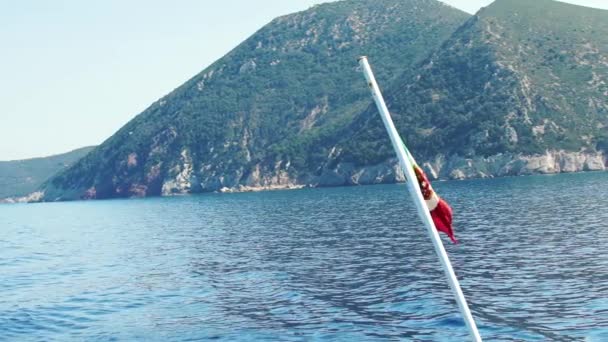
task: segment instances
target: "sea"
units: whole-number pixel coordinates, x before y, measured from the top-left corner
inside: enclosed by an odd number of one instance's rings
[[[0,341],[467,341],[468,334],[429,238],[403,184],[232,194],[204,194],[181,197],[0,205]],[[437,182],[434,187],[454,208],[457,246],[441,235],[483,339],[489,341],[608,341],[608,172]]]

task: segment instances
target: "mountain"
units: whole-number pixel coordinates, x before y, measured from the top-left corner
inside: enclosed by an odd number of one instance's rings
[[[275,19],[233,50],[171,93],[154,103],[102,144],[74,165],[51,179],[41,187],[42,200],[61,200],[164,195],[230,189],[297,187],[305,184],[324,185],[324,170],[335,166],[326,163],[333,153],[343,131],[369,104],[369,95],[356,66],[357,56],[367,53],[378,67],[377,76],[382,83],[389,84],[404,71],[422,61],[471,16],[435,0],[348,0],[315,6],[308,10]]]
[[[23,160],[7,161],[0,161],[0,199],[10,197],[24,196],[34,191],[41,186],[43,182],[58,172],[67,168],[91,151],[95,147],[84,147],[67,153],[46,157]]]
[[[155,103],[76,164],[42,185],[40,200],[58,200],[165,195],[210,191],[243,191],[261,189],[384,183],[404,180],[355,60],[360,54],[369,56],[398,128],[418,160],[433,178],[456,179],[606,169],[608,149],[608,11],[586,8],[548,0],[498,0],[472,17],[434,0],[350,0],[321,5],[299,13],[277,18],[201,73]]]
[[[398,128],[419,161],[425,161],[425,167],[436,178],[464,178],[606,169],[608,144],[608,11],[593,9],[547,0],[497,0],[458,28],[444,44],[421,63],[402,74],[386,91],[385,97]],[[335,173],[347,183],[357,174],[370,169],[368,165],[385,164],[384,170],[394,168],[393,153],[375,108],[371,106],[343,130],[348,137],[336,145],[336,156],[332,162],[349,171]]]

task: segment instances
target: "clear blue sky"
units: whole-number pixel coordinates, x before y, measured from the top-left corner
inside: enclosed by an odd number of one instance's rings
[[[275,17],[306,9],[325,0],[222,0],[218,1],[198,0],[163,1],[157,0],[116,0],[94,1],[68,0],[0,0],[0,111],[0,160],[22,159],[61,153],[83,146],[99,144],[154,101],[166,94],[222,56]],[[493,1],[490,0],[445,0],[445,2],[471,13]],[[574,0],[568,2],[608,9],[608,0]]]

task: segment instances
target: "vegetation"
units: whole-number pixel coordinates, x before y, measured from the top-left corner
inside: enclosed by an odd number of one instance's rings
[[[423,59],[443,42],[470,15],[433,0],[350,0],[316,6],[306,11],[275,19],[218,61],[151,106],[76,165],[53,179],[45,187],[49,199],[80,197],[89,189],[95,188],[94,198],[131,196],[144,185],[146,195],[160,194],[164,179],[173,179],[183,168],[186,159],[192,160],[196,182],[206,184],[204,188],[191,191],[214,190],[223,186],[233,186],[248,176],[257,165],[271,169],[278,163],[292,174],[303,173],[325,162],[342,129],[369,105],[369,95],[356,65],[357,56],[368,54],[378,66],[378,79],[387,84],[404,69]]]
[[[277,18],[218,61],[144,111],[86,157],[45,184],[45,200],[157,195],[171,187],[188,192],[211,191],[286,174],[304,184],[342,165],[372,165],[384,162],[393,154],[362,77],[356,67],[356,57],[368,54],[399,130],[418,159],[431,159],[438,155],[489,156],[507,152],[528,154],[541,153],[548,149],[581,150],[607,149],[608,115],[608,12],[580,7],[547,0],[498,0],[473,17],[434,0],[349,0],[316,6],[306,11]]]
[[[60,171],[72,165],[78,160],[91,151],[94,147],[85,147],[67,153],[48,157],[23,160],[5,161],[0,161],[0,199],[10,197],[24,196],[34,191],[46,180]]]
[[[608,114],[608,11],[597,10],[546,0],[535,1],[519,0],[497,0],[463,25],[434,53],[416,67],[406,71],[390,88],[386,97],[397,125],[413,151],[423,158],[431,158],[439,154],[471,157],[477,155],[488,156],[506,152],[518,152],[526,154],[542,153],[548,149],[563,149],[569,151],[584,149],[604,148]],[[355,138],[342,143],[345,152],[340,159],[363,165],[379,162],[390,156],[391,151],[385,148],[387,141],[375,138],[383,135],[379,118],[368,119],[374,115],[375,108],[371,108],[349,129],[357,132]]]

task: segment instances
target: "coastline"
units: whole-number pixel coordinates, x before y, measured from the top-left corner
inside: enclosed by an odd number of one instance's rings
[[[120,198],[166,197],[209,192],[228,193],[294,190],[305,188],[330,187],[383,184],[392,184],[404,182],[405,178],[396,159],[389,159],[383,163],[369,166],[358,166],[348,163],[339,163],[332,169],[325,168],[317,175],[292,176],[294,172],[290,172],[289,163],[278,163],[272,168],[266,168],[260,165],[254,165],[255,172],[250,173],[248,177],[210,177],[200,181],[202,177],[195,175],[192,167],[185,167],[175,176],[164,179],[163,192],[157,193],[136,192]],[[547,151],[543,154],[529,155],[505,153],[487,157],[466,158],[459,156],[447,157],[441,154],[430,160],[424,161],[421,165],[432,181],[495,178],[517,176],[558,174],[608,170],[608,155],[603,152],[568,152],[563,151]],[[24,196],[16,196],[0,199],[0,203],[26,203],[102,199],[86,195],[90,193],[90,189],[84,192],[72,189],[68,191],[42,189]],[[232,178],[231,184],[227,184],[222,180]],[[243,170],[239,170],[240,175],[244,174]],[[287,165],[283,169],[278,165]]]

